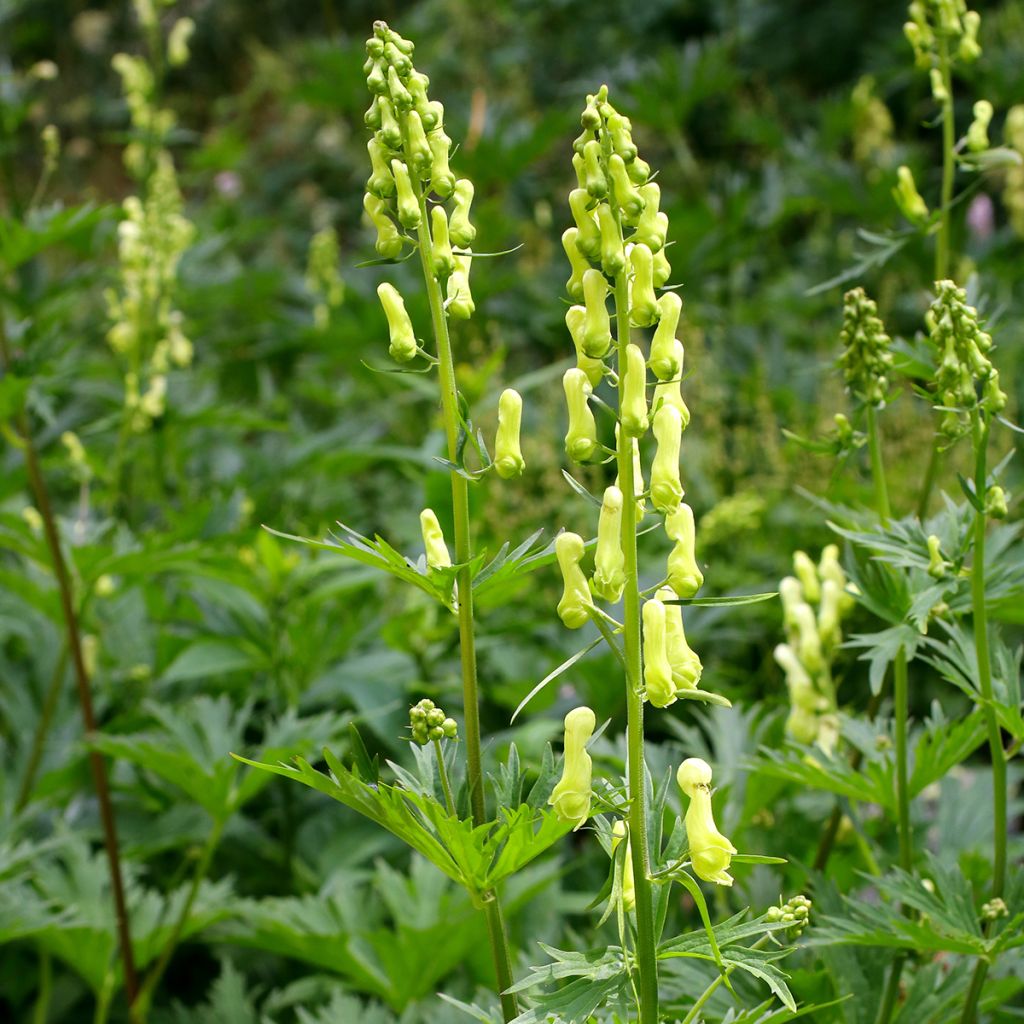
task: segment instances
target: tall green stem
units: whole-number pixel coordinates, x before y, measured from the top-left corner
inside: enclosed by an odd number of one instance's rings
[[[911,872],[913,864],[913,854],[908,777],[908,675],[905,649],[901,646],[896,655],[893,669],[894,691],[895,741],[899,852],[899,864],[904,871]]]
[[[469,565],[472,555],[468,481],[453,471],[450,475],[453,505],[455,562],[461,566],[457,574],[458,613],[468,787],[473,821],[478,825],[486,822],[481,744],[472,583],[472,571]],[[442,413],[449,461],[457,461],[460,423],[454,361],[441,288],[433,268],[433,253],[426,199],[415,181],[421,216],[418,231],[419,249],[438,354]],[[485,894],[484,907],[504,1019],[511,1022],[519,1012],[516,996],[505,992],[514,982],[510,951],[498,895],[493,891]]]
[[[885,523],[891,516],[891,511],[883,459],[878,421],[877,409],[869,404],[867,408],[868,442],[876,511],[881,521]]]
[[[637,932],[636,951],[639,978],[640,1024],[658,1024],[658,976],[646,807],[641,640],[641,617],[636,534],[636,508],[632,440],[622,431],[619,438],[617,461],[620,485],[624,495],[621,534],[625,577],[623,631],[626,677],[627,719],[627,773],[629,798],[629,834],[634,877]],[[630,339],[628,282],[623,271],[615,279],[616,332],[618,351],[620,409],[624,398],[628,346]]]

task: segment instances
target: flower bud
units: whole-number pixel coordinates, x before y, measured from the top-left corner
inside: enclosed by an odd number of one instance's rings
[[[420,116],[414,109],[407,114],[406,122],[408,141],[408,150],[413,169],[420,180],[430,179],[433,163],[433,156]]]
[[[703,880],[729,886],[733,885],[733,879],[728,872],[732,857],[737,851],[730,841],[720,833],[714,821],[710,785],[712,778],[712,770],[706,762],[698,758],[689,758],[682,763],[677,773],[677,782],[689,800],[684,822],[686,828],[690,859],[695,872]]]
[[[570,227],[562,234],[562,245],[571,267],[571,275],[566,284],[567,291],[572,299],[577,303],[583,300],[583,290],[582,281],[583,275],[589,268],[589,264],[578,248],[577,241],[579,230],[575,227]]]
[[[413,104],[412,96],[402,81],[395,66],[389,66],[387,73],[387,85],[390,98],[395,110],[401,112],[409,111]]]
[[[615,201],[626,219],[631,222],[637,219],[643,211],[645,201],[641,194],[630,180],[628,176],[623,158],[618,153],[614,153],[609,157],[608,168],[614,192]]]
[[[962,17],[963,33],[960,39],[957,52],[959,58],[966,63],[971,63],[981,55],[981,48],[977,38],[980,25],[980,16],[978,12],[969,9]]]
[[[562,777],[555,786],[548,801],[562,821],[575,823],[574,831],[578,830],[586,821],[590,813],[592,777],[592,761],[585,745],[592,735],[596,726],[596,717],[589,707],[583,706],[574,709],[567,714],[564,720],[564,756]]]
[[[839,559],[839,548],[834,543],[824,546],[818,566],[818,576],[822,581],[831,580],[835,583],[840,593],[839,606],[839,612],[841,616],[846,616],[852,610],[856,603],[854,597],[847,591],[848,580]]]
[[[619,487],[613,485],[605,489],[600,512],[595,557],[595,571],[590,583],[590,590],[595,596],[614,604],[620,599],[625,581],[625,560],[621,544],[621,527],[623,496]]]
[[[679,456],[682,430],[682,422],[678,410],[670,405],[665,405],[654,416],[653,429],[657,442],[657,449],[652,465],[650,490],[652,502],[657,510],[666,515],[675,511],[681,502],[684,492],[680,482]]]
[[[455,268],[448,279],[446,295],[447,299],[446,309],[450,317],[454,319],[465,320],[470,318],[476,309],[472,296],[469,279],[472,260],[471,254],[457,252],[454,256]]]
[[[366,184],[367,191],[380,198],[389,197],[395,195],[395,183],[388,162],[387,152],[378,138],[374,135],[368,143],[367,147],[371,163],[372,173]]]
[[[689,645],[685,633],[681,606],[674,602],[677,596],[671,587],[663,587],[657,591],[656,596],[665,606],[666,643],[668,660],[671,666],[672,681],[677,695],[682,691],[694,689],[701,678],[703,667],[699,657]]]
[[[690,412],[681,395],[681,380],[678,376],[670,380],[660,382],[656,384],[652,401],[652,410],[656,411],[664,406],[672,406],[680,413],[682,428],[686,429],[690,421]],[[676,340],[675,345],[676,357],[681,368],[684,355],[682,343]]]
[[[632,245],[630,259],[633,271],[630,299],[630,316],[633,324],[642,327],[650,326],[658,322],[661,307],[654,291],[653,278],[653,256],[650,249],[642,243]]]
[[[600,271],[592,268],[586,270],[583,275],[583,286],[585,305],[585,318],[583,332],[583,353],[592,358],[601,358],[606,355],[612,344],[609,313],[606,304],[609,283]]]
[[[409,173],[407,166],[401,160],[395,159],[391,162],[392,173],[396,184],[398,218],[403,227],[409,230],[413,230],[419,227],[421,219],[420,207],[413,190]]]
[[[570,208],[578,233],[576,240],[577,247],[582,255],[591,262],[597,262],[601,255],[601,230],[592,211],[588,208],[591,200],[585,189],[578,188],[571,191],[568,198]]]
[[[568,428],[565,440],[565,450],[571,460],[578,463],[585,463],[591,460],[599,449],[597,435],[596,422],[587,400],[592,391],[590,383],[585,372],[578,368],[570,368],[563,376],[563,385],[568,408]]]
[[[666,239],[668,223],[668,216],[659,211],[661,194],[659,185],[654,181],[642,186],[638,191],[644,204],[639,217],[635,233],[632,241],[645,244],[655,253],[663,249]]]
[[[933,534],[928,536],[927,541],[927,546],[929,554],[929,564],[927,570],[928,574],[935,578],[941,578],[947,574],[948,566],[941,553],[940,547],[941,543],[939,537]]]
[[[397,152],[401,151],[403,142],[402,133],[391,103],[385,95],[377,96],[377,102],[379,121],[379,129],[384,145],[388,148]]]
[[[382,117],[381,108],[375,95],[364,114],[363,120],[366,127],[372,131],[379,131],[382,127]]]
[[[897,205],[903,215],[914,224],[922,224],[929,218],[929,211],[926,203],[917,190],[911,170],[905,164],[897,169],[897,186],[892,192]]]
[[[942,104],[946,103],[950,98],[944,77],[940,69],[933,67],[930,71],[930,81],[931,91],[934,99],[937,103]]]
[[[632,139],[631,132],[632,125],[629,119],[623,115],[614,113],[608,117],[606,127],[614,152],[623,162],[623,168],[637,158],[638,150]],[[611,161],[608,162],[611,168]]]
[[[504,390],[499,398],[498,423],[495,444],[495,468],[500,478],[509,479],[522,475],[525,468],[525,462],[521,453],[520,438],[522,407],[522,398],[516,390],[510,388]]]
[[[696,595],[705,580],[695,560],[695,525],[692,509],[682,501],[675,511],[665,517],[665,533],[676,543],[668,558],[668,584],[678,597],[686,599]]]
[[[783,608],[783,624],[788,633],[796,630],[795,608],[804,601],[803,589],[798,579],[792,576],[787,576],[780,581],[779,588],[780,597]]]
[[[596,387],[604,376],[605,368],[602,360],[592,358],[586,355],[583,348],[583,338],[586,320],[586,311],[584,306],[574,305],[567,310],[565,319],[576,350],[577,368],[584,371],[592,387]]]
[[[997,485],[993,485],[986,490],[984,505],[985,514],[989,517],[995,519],[1005,519],[1008,514],[1008,510],[1006,497],[1004,489]]]
[[[822,582],[821,589],[821,602],[819,608],[817,620],[818,633],[823,647],[827,650],[831,650],[838,646],[842,639],[842,634],[840,622],[841,614],[841,598],[842,594],[834,580],[827,579]]]
[[[627,173],[631,181],[638,186],[644,185],[648,180],[650,176],[650,165],[645,161],[638,157],[631,162],[627,162]]]
[[[417,352],[417,344],[411,320],[406,310],[402,296],[391,283],[382,283],[376,288],[388,322],[390,338],[389,354],[398,362],[407,362],[414,358]]]
[[[820,599],[820,584],[815,564],[805,552],[799,550],[794,553],[793,560],[794,570],[800,582],[805,600],[810,603],[817,603]]]
[[[432,160],[430,174],[430,186],[432,191],[442,199],[449,199],[455,190],[456,180],[449,166],[449,157],[451,142],[450,138],[439,124],[437,128],[429,134],[427,141],[430,148]]]
[[[662,708],[671,705],[676,699],[671,666],[668,656],[666,638],[666,606],[656,598],[647,601],[642,608],[644,679],[647,698],[653,706]]]
[[[458,726],[455,719],[448,717],[443,720],[441,724],[442,730],[446,738],[455,739],[457,738],[458,730]]]
[[[809,604],[803,602],[794,607],[793,614],[796,626],[798,646],[797,650],[801,661],[811,673],[817,673],[823,668],[825,663],[821,647],[821,640],[813,610]]]
[[[648,429],[649,423],[646,393],[646,366],[643,354],[639,346],[631,343],[626,346],[626,366],[619,369],[624,375],[620,419],[624,433],[628,436],[635,437],[643,436]]]
[[[420,524],[426,555],[427,566],[431,569],[438,569],[451,567],[452,563],[439,522],[433,510],[426,508],[420,514]]]
[[[189,43],[196,27],[192,18],[184,17],[176,21],[168,34],[167,45],[167,60],[170,67],[183,67],[189,61]]]
[[[611,845],[613,855],[623,839],[627,839],[623,858],[621,884],[623,910],[628,911],[635,909],[636,898],[635,893],[635,879],[632,861],[630,841],[627,837],[627,830],[626,823],[621,819],[617,819],[613,827],[613,835]]]
[[[987,100],[982,99],[976,102],[973,107],[973,120],[968,130],[966,138],[968,149],[973,152],[980,152],[989,148],[988,128],[994,112],[992,104]]]
[[[586,190],[593,199],[601,199],[607,194],[608,188],[607,178],[601,165],[601,144],[596,140],[590,140],[584,144],[583,152],[586,186]]]
[[[614,277],[624,270],[626,261],[621,232],[620,228],[608,204],[601,203],[597,209],[597,214],[601,239],[601,263],[603,271],[609,276]]]
[[[653,266],[653,280],[656,288],[664,287],[670,279],[672,270],[666,254],[666,248],[661,248],[654,253]]]
[[[444,207],[439,204],[432,207],[431,212],[432,258],[432,270],[439,281],[446,281],[455,270],[455,261],[450,241],[448,223]]]
[[[364,208],[376,230],[377,234],[375,248],[379,256],[388,259],[397,258],[401,252],[403,241],[401,234],[387,212],[387,207],[383,200],[368,192],[364,196]]]
[[[471,223],[469,217],[471,205],[474,197],[474,185],[467,179],[458,179],[454,187],[454,208],[450,221],[450,231],[452,242],[461,249],[470,247],[476,236],[476,229]]]
[[[676,333],[683,302],[676,292],[670,291],[665,293],[657,300],[659,312],[658,325],[652,338],[649,363],[652,371],[659,381],[668,381],[679,377],[682,371],[682,344],[677,342]]]

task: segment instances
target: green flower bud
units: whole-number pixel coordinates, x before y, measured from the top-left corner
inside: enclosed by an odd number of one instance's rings
[[[627,162],[627,172],[632,182],[639,186],[646,184],[650,176],[650,165],[645,161],[638,157],[631,162]]]
[[[949,93],[943,75],[939,68],[932,68],[930,71],[930,81],[931,91],[934,99],[937,103],[942,104],[946,103],[949,99]]]
[[[370,66],[367,75],[367,85],[370,92],[375,95],[382,95],[386,93],[388,88],[388,77],[382,61],[369,61]]]
[[[645,490],[643,471],[639,448],[639,441],[635,438],[626,438],[626,443],[630,444],[632,454],[633,472],[633,489],[636,514],[636,521],[641,522],[646,512],[646,506],[642,496]],[[615,423],[615,429],[616,451],[620,450],[620,445],[624,443],[621,436],[620,423]],[[615,480],[615,487],[621,487],[620,477],[617,472]]]
[[[788,644],[778,644],[773,651],[774,660],[784,672],[792,703],[805,707],[816,708],[817,697],[811,677],[797,655],[796,651]]]
[[[584,129],[591,132],[595,131],[601,127],[602,119],[597,107],[593,101],[593,97],[588,97],[588,102],[581,116],[581,124]]]
[[[788,633],[796,629],[795,609],[804,602],[804,596],[803,589],[798,579],[792,576],[787,576],[780,581],[779,588],[780,597],[783,608],[783,624]]]
[[[821,587],[821,601],[818,612],[817,621],[818,633],[823,647],[829,652],[839,645],[842,639],[840,620],[841,615],[840,606],[842,594],[834,580],[823,580]]]
[[[654,284],[656,288],[664,287],[670,279],[672,271],[667,257],[665,247],[655,251],[653,263],[653,274]]]
[[[433,100],[427,102],[425,109],[420,111],[421,119],[428,133],[439,131],[443,128],[444,120],[444,106],[439,100]]]
[[[633,271],[630,296],[630,315],[633,325],[647,328],[657,322],[660,315],[660,305],[654,291],[653,280],[653,256],[650,249],[642,243],[632,245],[630,252],[630,260]]]
[[[439,741],[444,738],[444,733],[443,728],[439,725],[428,728],[427,734],[430,741]]]
[[[614,277],[625,269],[626,260],[620,228],[609,206],[602,203],[597,207],[597,214],[601,239],[601,265],[606,275]]]
[[[987,100],[982,99],[976,102],[973,107],[973,120],[968,130],[966,138],[968,149],[973,152],[980,152],[989,148],[988,128],[994,112],[992,104]]]
[[[454,193],[454,208],[450,221],[450,230],[452,242],[461,248],[469,248],[476,237],[476,229],[471,223],[469,217],[471,205],[474,197],[474,185],[467,179],[460,179],[455,182]]]
[[[365,113],[363,118],[365,126],[372,131],[379,131],[382,127],[382,119],[381,108],[375,95]]]
[[[581,153],[574,153],[571,161],[577,180],[577,188],[586,191],[586,175],[585,162]]]
[[[583,348],[583,340],[586,321],[586,308],[580,305],[574,305],[567,310],[565,320],[576,350],[577,362],[577,367],[585,373],[592,387],[596,387],[604,376],[605,368],[603,361],[586,355]]]
[[[656,597],[665,605],[667,654],[671,667],[673,685],[677,696],[681,691],[694,689],[701,678],[703,667],[699,657],[692,649],[686,639],[681,606],[673,602],[677,596],[671,587],[662,587],[656,593]]]
[[[695,525],[692,509],[685,503],[680,503],[677,509],[665,518],[665,533],[676,543],[667,560],[668,584],[679,598],[690,598],[696,595],[705,580],[695,560]]]
[[[802,602],[794,608],[793,615],[796,626],[798,642],[797,650],[801,661],[811,673],[816,673],[822,670],[825,664],[821,645],[821,641],[814,612],[809,604]]]
[[[414,230],[419,227],[421,219],[420,207],[413,190],[407,166],[401,160],[395,159],[391,163],[392,171],[396,185],[398,218],[403,227],[409,230]]]
[[[662,250],[666,241],[668,222],[667,215],[659,212],[661,194],[659,185],[654,181],[639,187],[639,196],[644,203],[632,241],[645,243],[654,253]]]
[[[590,196],[584,189],[574,189],[569,194],[568,200],[578,233],[576,243],[579,250],[585,258],[592,262],[599,261],[601,253],[602,234],[594,215],[589,208]]]
[[[472,260],[472,255],[467,253],[454,253],[455,268],[447,283],[447,303],[446,308],[450,318],[462,320],[470,319],[475,310],[475,306],[472,296],[469,279]],[[448,228],[451,232],[452,225]]]
[[[380,198],[389,197],[395,195],[395,183],[389,167],[387,152],[375,135],[368,143],[367,147],[371,162],[372,173],[366,184],[367,191]]]
[[[386,96],[378,96],[377,101],[379,120],[379,130],[381,134],[383,144],[388,148],[397,152],[401,150],[403,141],[402,133],[391,103]]]
[[[433,274],[441,281],[445,281],[451,276],[455,269],[455,260],[450,241],[447,217],[443,206],[435,205],[431,210],[432,262]]]
[[[948,570],[948,565],[942,556],[941,551],[941,542],[939,537],[933,534],[928,536],[927,541],[927,545],[929,556],[929,564],[927,570],[928,574],[936,578],[941,578],[947,574]]]
[[[578,248],[577,243],[579,229],[575,227],[569,227],[562,235],[562,245],[571,267],[571,275],[566,284],[566,290],[575,303],[583,300],[583,287],[582,283],[583,275],[589,268],[589,264]]]
[[[412,96],[401,80],[395,67],[390,66],[387,73],[387,85],[391,101],[396,111],[405,112],[412,108],[413,102]]]
[[[623,168],[637,158],[638,150],[632,139],[631,132],[632,126],[629,118],[617,113],[613,113],[608,118],[606,126],[614,152],[623,162]],[[611,168],[611,160],[608,164]]]
[[[595,571],[590,583],[590,590],[596,596],[611,603],[617,603],[621,597],[625,581],[625,559],[621,544],[621,527],[623,496],[619,487],[612,485],[604,491],[599,520],[595,558]]]
[[[449,717],[444,719],[441,726],[443,733],[446,738],[453,739],[457,738],[458,732],[458,727],[455,719]]]
[[[562,777],[554,788],[548,801],[562,821],[575,823],[574,831],[578,830],[586,821],[590,814],[592,777],[592,761],[585,745],[592,735],[596,726],[596,717],[590,708],[583,706],[574,709],[567,714],[564,721],[564,757]]]
[[[381,283],[376,290],[383,307],[388,323],[390,338],[389,353],[397,362],[407,362],[414,358],[417,352],[417,344],[411,321],[405,307],[403,298],[396,288],[389,283]]]
[[[504,390],[499,398],[498,423],[495,444],[495,468],[500,478],[509,479],[522,475],[525,465],[520,446],[520,437],[522,406],[522,398],[516,390],[510,388]]]
[[[639,346],[631,343],[626,346],[626,366],[619,369],[624,375],[623,395],[620,411],[620,419],[624,433],[631,437],[642,437],[648,429],[649,423],[646,393],[646,366],[643,354]]]
[[[580,566],[585,550],[583,539],[577,534],[569,532],[562,532],[555,538],[555,551],[563,581],[563,594],[557,605],[557,612],[567,629],[577,629],[584,625],[589,619],[590,594],[586,579]]]
[[[394,41],[389,41],[385,43],[384,56],[386,61],[391,65],[397,76],[403,78],[408,76],[412,68],[411,62],[401,51]]]
[[[617,819],[613,827],[613,833],[611,847],[613,855],[622,841],[626,838],[626,845],[623,860],[621,885],[623,909],[628,912],[635,909],[635,879],[631,855],[631,846],[627,834],[627,824],[621,819]]]
[[[901,213],[912,223],[920,225],[927,221],[929,214],[929,209],[917,190],[911,170],[904,164],[897,169],[897,185],[892,194]]]
[[[427,139],[432,159],[430,174],[430,186],[432,191],[442,199],[449,199],[455,190],[456,180],[449,166],[449,157],[451,142],[450,138],[439,124],[437,128],[431,132]]]
[[[445,713],[439,708],[435,708],[427,712],[426,719],[426,723],[428,727],[436,727],[441,725],[445,719]]]
[[[834,582],[839,592],[839,611],[840,617],[845,617],[855,607],[856,602],[852,594],[848,592],[848,580],[839,559],[839,547],[834,544],[829,544],[823,548],[817,571],[820,579],[824,581],[830,580]]]
[[[644,208],[644,199],[634,184],[630,181],[623,158],[617,153],[613,153],[609,158],[608,167],[614,193],[615,200],[623,215],[630,222],[635,221],[641,214]]]
[[[668,381],[679,377],[682,371],[682,360],[683,348],[681,343],[677,343],[676,334],[682,307],[682,300],[676,292],[665,292],[657,301],[659,313],[658,325],[652,338],[649,363],[652,371],[659,381]]]
[[[685,822],[690,859],[695,872],[701,879],[721,885],[731,886],[734,880],[728,872],[732,857],[737,851],[730,841],[720,833],[714,821],[711,796],[712,770],[706,762],[698,758],[688,758],[681,765],[677,773],[677,782],[689,801],[685,817]]]
[[[642,610],[644,678],[647,699],[656,707],[667,707],[676,701],[671,665],[668,656],[666,639],[666,607],[659,599],[651,599],[645,603]]]
[[[678,410],[670,405],[664,405],[654,416],[653,429],[657,442],[657,449],[652,465],[650,490],[652,502],[658,511],[668,515],[678,508],[684,493],[680,480],[679,456],[682,431],[682,421]]]
[[[426,508],[420,514],[420,524],[426,555],[427,566],[431,569],[438,569],[451,567],[452,563],[440,524],[433,510]]]
[[[980,57],[982,51],[977,38],[980,25],[980,15],[975,11],[967,11],[962,18],[963,32],[958,47],[957,56],[966,63],[970,63]]]
[[[690,421],[690,413],[681,395],[681,381],[679,375],[671,380],[659,382],[655,387],[652,403],[652,410],[656,412],[660,407],[671,406],[677,409],[680,414],[682,426],[685,431]],[[683,361],[683,344],[676,339],[675,344],[676,357],[681,368]]]
[[[584,143],[583,154],[585,170],[586,190],[593,199],[602,199],[608,193],[608,182],[601,164],[602,151],[600,143],[596,139]]]
[[[595,419],[587,401],[592,391],[590,383],[585,372],[578,368],[570,368],[563,376],[563,385],[568,408],[568,428],[565,440],[565,450],[571,460],[578,463],[585,463],[591,460],[599,449]]]
[[[583,275],[583,284],[585,307],[585,316],[583,334],[583,351],[586,356],[598,359],[606,355],[612,345],[610,318],[606,304],[608,285],[606,278],[600,271],[592,268],[585,271]]]
[[[985,513],[988,517],[1001,520],[1006,518],[1008,514],[1008,510],[1006,497],[1004,489],[997,485],[993,485],[986,490],[984,505]]]
[[[810,603],[817,603],[820,599],[820,583],[815,564],[805,552],[799,550],[794,553],[793,559],[794,571],[800,582],[805,600]]]
[[[1009,916],[1009,910],[1004,899],[1000,897],[996,897],[982,905],[982,919],[986,921],[995,921],[1001,918]]]
[[[383,258],[390,259],[396,258],[400,255],[403,245],[403,237],[389,215],[384,201],[368,192],[364,196],[364,208],[377,232],[377,239],[375,245],[376,252]]]
[[[413,110],[408,113],[406,121],[408,140],[408,149],[413,169],[421,180],[430,179],[433,163],[433,155],[420,117],[417,111]]]

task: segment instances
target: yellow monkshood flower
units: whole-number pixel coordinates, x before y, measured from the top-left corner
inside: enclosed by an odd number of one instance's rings
[[[570,711],[565,718],[563,775],[550,795],[548,802],[561,820],[575,823],[574,831],[578,830],[589,817],[591,800],[592,760],[586,749],[586,744],[592,735],[596,726],[596,716],[589,707],[581,706]]]
[[[732,857],[737,851],[730,841],[719,832],[713,817],[710,785],[712,778],[712,768],[700,758],[689,758],[682,763],[677,773],[677,782],[690,801],[685,816],[685,824],[691,862],[695,872],[701,879],[721,885],[733,885],[733,878],[728,872]]]
[[[624,838],[626,839],[622,872],[622,894],[623,908],[628,911],[635,909],[635,879],[631,855],[631,847],[627,834],[626,823],[620,819],[615,822],[613,828],[612,849],[613,857],[617,848]]]

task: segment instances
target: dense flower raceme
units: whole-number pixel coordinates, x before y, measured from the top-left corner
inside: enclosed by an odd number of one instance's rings
[[[696,874],[704,880],[721,885],[731,886],[734,880],[728,872],[732,857],[737,851],[731,842],[719,832],[714,820],[711,797],[712,768],[700,758],[688,758],[680,766],[677,772],[677,782],[689,801],[684,820],[691,863]]]
[[[878,316],[876,303],[867,296],[862,288],[854,288],[844,295],[843,327],[839,336],[844,348],[840,361],[849,392],[860,402],[877,407],[884,404],[889,386],[888,376],[893,364],[890,339],[881,320]]]

